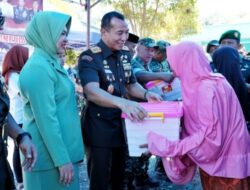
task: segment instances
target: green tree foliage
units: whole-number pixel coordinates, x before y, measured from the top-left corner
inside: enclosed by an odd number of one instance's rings
[[[196,8],[196,0],[107,0],[106,2],[110,3],[117,10],[123,13],[129,22],[131,26],[132,32],[142,37],[148,36],[152,37],[156,39],[166,39],[170,41],[176,41],[181,39],[184,35],[197,33],[198,29],[198,12]]]
[[[67,49],[66,54],[66,64],[70,66],[73,66],[77,64],[77,60],[78,60],[79,53],[78,53],[73,49]]]
[[[171,39],[172,41],[176,41],[180,40],[183,36],[194,34],[198,32],[199,28],[198,15],[198,11],[196,7],[196,0],[182,0],[169,9],[167,10],[164,18],[164,22],[163,27],[160,28],[159,31],[161,35],[165,39]]]

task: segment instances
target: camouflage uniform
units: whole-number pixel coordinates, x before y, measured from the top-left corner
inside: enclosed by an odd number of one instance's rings
[[[165,60],[161,62],[158,61],[154,59],[152,59],[152,60],[149,64],[149,69],[153,72],[171,72],[168,61],[166,60]]]
[[[156,60],[154,57],[152,60],[149,64],[149,67],[152,72],[169,72],[171,71],[170,68],[168,61],[166,59],[166,47],[170,45],[168,42],[161,40],[157,41],[156,44],[157,46],[155,48],[156,52],[157,52],[161,53],[163,57],[162,56],[163,60],[162,61]]]
[[[151,71],[149,67],[148,68],[148,64],[143,61],[140,57],[137,56],[133,58],[131,62],[133,69],[134,74],[138,72],[139,71]]]

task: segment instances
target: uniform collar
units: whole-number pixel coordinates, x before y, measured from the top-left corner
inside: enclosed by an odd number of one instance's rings
[[[36,47],[35,52],[38,54],[42,57],[43,57],[58,71],[59,71],[64,74],[67,75],[67,72],[66,71],[60,63],[60,59],[55,55],[53,56],[55,57],[53,57],[43,50],[44,49],[37,48]]]
[[[98,44],[98,46],[102,49],[102,53],[104,58],[105,59],[110,56],[112,55],[116,55],[115,54],[120,52],[121,51],[117,51],[113,52],[105,43],[105,41],[104,43],[102,39]]]

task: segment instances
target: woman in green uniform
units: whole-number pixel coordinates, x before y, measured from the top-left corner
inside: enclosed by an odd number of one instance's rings
[[[26,131],[30,132],[37,148],[39,156],[32,172],[24,172],[24,185],[26,190],[42,190],[46,189],[50,190],[55,189],[55,190],[70,189],[75,190],[79,189],[78,163],[83,160],[83,146],[81,134],[80,121],[78,114],[76,103],[74,86],[69,78],[65,69],[61,66],[60,61],[59,54],[65,51],[65,47],[67,43],[67,37],[71,23],[71,16],[59,13],[44,11],[36,14],[31,21],[26,30],[25,36],[28,43],[34,47],[34,52],[27,62],[20,74],[19,80],[21,93],[24,101],[24,109],[25,119],[23,127]]]

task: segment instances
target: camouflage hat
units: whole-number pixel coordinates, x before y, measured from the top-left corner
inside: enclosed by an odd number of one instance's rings
[[[167,47],[171,45],[169,42],[162,40],[160,40],[156,42],[156,48],[162,51],[166,51],[166,47]]]
[[[220,45],[222,43],[220,42],[224,39],[235,39],[239,41],[240,43],[240,39],[241,35],[239,31],[235,30],[230,30],[228,31],[227,31],[221,35],[219,42]]]
[[[138,45],[139,44],[149,48],[152,48],[157,46],[154,39],[147,37],[143,38],[142,38],[138,41]]]
[[[139,39],[139,37],[137,35],[130,33],[129,34],[127,41],[134,43],[138,43]]]
[[[220,45],[219,44],[218,40],[212,40],[210,41],[209,41],[207,45],[206,52],[209,53],[211,47],[216,46],[216,47]]]

